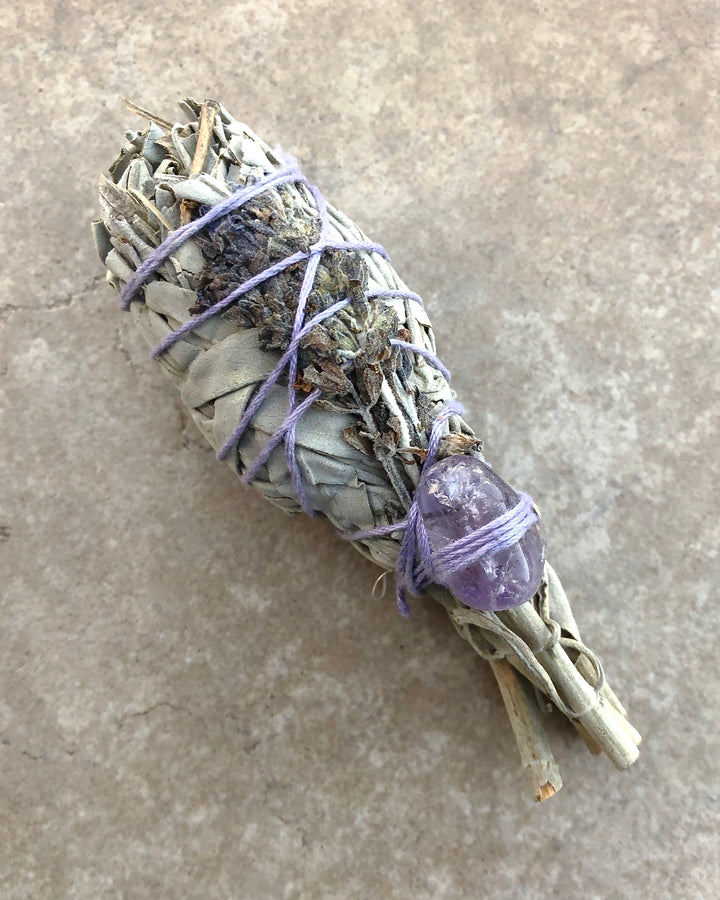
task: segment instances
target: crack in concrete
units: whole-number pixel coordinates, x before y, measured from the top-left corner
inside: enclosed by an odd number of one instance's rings
[[[9,304],[5,304],[3,308],[0,311],[0,334],[11,320],[17,310],[15,307]],[[7,363],[0,370],[0,374],[5,374],[7,370]]]
[[[77,302],[83,299],[94,292],[98,288],[101,283],[105,283],[105,275],[98,275],[93,277],[88,285],[79,290],[71,292],[67,296],[55,301],[52,301],[40,309],[47,310],[64,309],[72,306]]]
[[[22,750],[21,755],[26,757],[34,761],[43,761],[47,758],[42,755],[36,755],[26,750]]]
[[[174,704],[168,701],[158,701],[158,702],[142,710],[126,713],[120,717],[118,721],[119,727],[123,727],[126,722],[131,719],[145,717],[157,710],[161,708],[167,708],[175,712],[181,712],[193,717],[192,711],[185,707]]]
[[[60,298],[38,306],[27,304],[6,303],[0,313],[0,327],[4,326],[11,315],[18,311],[35,312],[51,312],[61,309],[67,309],[93,293],[101,283],[105,283],[105,278],[102,274],[94,277],[87,285]]]
[[[22,749],[19,754],[33,761],[55,762],[57,760],[45,753],[34,753],[26,749]],[[74,757],[77,752],[77,748],[67,749],[69,748],[60,748],[65,755],[71,758]],[[8,747],[12,746],[12,742],[7,738],[0,735],[0,747]]]

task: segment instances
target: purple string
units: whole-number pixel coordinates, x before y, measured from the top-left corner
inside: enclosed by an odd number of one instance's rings
[[[170,233],[166,238],[138,267],[121,292],[121,304],[123,309],[127,310],[136,292],[153,273],[189,239],[213,222],[270,188],[294,181],[304,181],[302,174],[295,160],[288,156],[284,166],[253,184],[238,190],[209,210],[202,216]]]
[[[499,552],[516,544],[538,518],[530,495],[519,492],[519,502],[512,508],[478,529],[434,552],[416,497],[412,501],[407,518],[398,522],[363,531],[345,533],[340,536],[350,540],[365,540],[404,531],[396,566],[396,592],[398,608],[401,614],[407,617],[410,613],[406,598],[408,590],[418,597],[431,583],[445,583],[449,575],[466,569],[483,556]],[[432,425],[426,458],[423,463],[423,472],[427,472],[435,462],[445,423],[454,414],[462,414],[464,410],[460,404],[450,400],[442,408]]]
[[[528,494],[518,492],[519,502],[512,508],[485,525],[440,549],[434,555],[433,561],[436,568],[446,576],[467,568],[481,557],[508,549],[519,541],[538,518],[532,499]]]
[[[287,437],[291,432],[302,415],[315,401],[323,393],[319,388],[315,388],[301,403],[295,405],[292,412],[287,416],[284,422],[271,437],[267,444],[242,477],[243,483],[251,483],[274,449],[285,439],[287,445]]]
[[[309,190],[314,199],[320,222],[320,232],[318,240],[311,249],[298,298],[290,346],[299,342],[298,336],[302,331],[307,301],[314,285],[322,250],[327,245],[328,235],[327,206],[324,197],[316,187],[309,185]],[[288,370],[288,416],[286,423],[285,443],[288,466],[295,489],[304,510],[313,514],[312,508],[303,485],[297,460],[296,441],[296,425],[299,418],[296,414],[296,391],[294,386],[297,379],[298,353],[294,352],[289,359]],[[311,404],[320,392],[316,389],[308,398],[307,407]],[[248,484],[259,469],[253,465],[252,477],[248,479]]]
[[[218,459],[224,459],[232,448],[238,441],[254,416],[259,410],[273,386],[279,378],[287,365],[297,352],[300,342],[318,324],[331,316],[349,304],[350,300],[347,298],[332,305],[305,324],[283,354],[275,367],[260,387],[247,407],[243,416],[235,430],[222,447],[218,454]]]
[[[304,488],[296,449],[296,425],[303,414],[323,393],[317,387],[299,403],[295,386],[298,370],[298,351],[301,342],[315,326],[341,310],[351,302],[350,297],[337,302],[305,322],[307,302],[313,288],[322,253],[327,250],[364,251],[378,254],[388,261],[388,255],[382,245],[369,241],[350,241],[330,239],[328,209],[324,198],[319,190],[307,182],[294,159],[287,157],[282,168],[237,191],[193,221],[171,233],[138,267],[121,292],[121,304],[127,310],[135,294],[147,279],[187,240],[218,219],[269,189],[290,182],[305,184],[315,202],[320,224],[319,239],[306,251],[299,251],[251,277],[207,309],[191,318],[165,337],[152,351],[153,358],[162,355],[186,334],[232,305],[239,297],[292,266],[305,261],[306,265],[298,301],[289,345],[268,377],[258,389],[233,433],[218,452],[218,458],[224,459],[237,444],[253,418],[267,398],[270,391],[286,369],[288,384],[288,413],[286,419],[245,473],[242,480],[251,483],[277,446],[284,440],[289,472],[302,508],[310,515],[315,515]],[[396,291],[388,292],[368,292],[367,296],[404,296],[422,302],[418,296],[409,292]]]
[[[427,349],[411,343],[398,339],[391,339],[389,343],[402,349],[406,349],[424,357],[438,370],[442,373],[448,383],[451,381],[451,373],[437,356]]]
[[[389,289],[375,290],[367,292],[366,297],[386,299],[401,298],[408,299],[417,303],[424,308],[422,298],[417,294],[409,290]]]
[[[416,596],[420,595],[433,580],[434,570],[431,549],[427,532],[422,523],[422,518],[416,496],[414,496],[408,515],[407,526],[401,545],[396,568],[397,595],[398,609],[403,616],[408,617],[410,612],[406,597],[408,590]],[[428,443],[427,454],[423,463],[423,472],[434,464],[446,423],[452,415],[465,413],[463,406],[455,401],[448,401],[443,406],[433,422]]]
[[[413,498],[407,518],[395,523],[363,531],[358,531],[340,534],[346,539],[355,541],[379,537],[403,530],[404,534],[396,565],[396,595],[399,612],[406,618],[410,613],[406,598],[407,590],[418,596],[432,581],[435,571],[427,532],[423,525],[417,500]],[[453,414],[463,414],[464,410],[461,404],[455,401],[448,401],[443,406],[433,422],[428,443],[427,453],[423,465],[423,469],[429,468],[435,461],[445,424]]]
[[[239,297],[295,264],[302,262],[316,252],[318,257],[326,245],[319,247],[316,243],[308,252],[299,251],[287,258],[276,263],[248,279],[212,306],[190,319],[166,336],[153,350],[151,355],[156,358],[163,354],[184,335],[232,305]],[[378,252],[379,245],[369,242],[349,242],[344,245],[345,250],[365,250],[371,252]],[[307,296],[303,304],[304,309]]]
[[[271,266],[247,280],[237,287],[215,304],[182,324],[153,349],[152,356],[156,358],[160,356],[176,343],[182,336],[210,319],[230,306],[241,296],[293,265],[302,262],[308,257],[303,251],[299,251],[291,256]]]

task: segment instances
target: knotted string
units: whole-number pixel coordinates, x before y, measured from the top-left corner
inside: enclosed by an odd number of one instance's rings
[[[186,334],[229,307],[240,297],[276,275],[301,262],[306,262],[289,344],[272,371],[256,392],[236,428],[218,452],[218,458],[223,460],[238,443],[280,377],[287,370],[288,394],[288,412],[284,421],[242,476],[244,483],[251,483],[276,447],[284,441],[288,467],[301,507],[310,515],[315,515],[305,491],[296,451],[296,426],[302,416],[323,393],[315,387],[302,401],[298,401],[296,387],[299,345],[313,328],[351,303],[351,298],[343,298],[305,322],[307,302],[313,288],[322,254],[326,250],[362,251],[378,254],[390,261],[382,245],[368,241],[330,240],[327,204],[321,192],[307,181],[293,157],[287,157],[281,168],[236,191],[196,219],[172,232],[138,267],[121,292],[121,306],[127,310],[140,287],[189,239],[211,224],[267,190],[289,183],[303,184],[314,199],[320,225],[319,239],[306,251],[298,251],[248,279],[207,309],[191,318],[163,339],[152,351],[153,358],[162,355]],[[433,554],[417,501],[414,497],[405,520],[365,531],[342,534],[346,539],[359,540],[381,536],[404,530],[396,570],[398,608],[402,615],[408,616],[407,590],[418,596],[433,582],[470,565],[481,556],[508,548],[518,541],[537,518],[530,497],[521,493],[518,505],[481,528]],[[423,470],[427,471],[435,461],[445,425],[452,415],[464,413],[463,407],[455,401],[447,401],[432,424]],[[450,381],[450,373],[437,356],[425,348],[399,339],[391,339],[392,346],[421,355]],[[366,290],[366,298],[407,299],[422,306],[420,296],[406,289]]]

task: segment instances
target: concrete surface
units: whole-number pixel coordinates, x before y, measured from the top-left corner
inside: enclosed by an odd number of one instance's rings
[[[0,555],[0,896],[18,898],[706,898],[720,895],[719,813],[718,412],[720,58],[717,2],[527,0],[362,2],[109,2],[3,3],[2,169]],[[112,160],[132,119],[119,93],[174,117],[176,97],[216,96],[266,138],[293,151],[328,196],[390,250],[396,267],[425,298],[458,390],[496,468],[534,494],[547,520],[551,557],[569,592],[580,624],[645,737],[640,762],[625,774],[589,754],[559,717],[549,727],[566,785],[548,804],[535,805],[525,791],[513,740],[490,672],[455,635],[442,612],[419,600],[409,622],[370,593],[377,572],[318,522],[286,518],[239,484],[202,443],[107,286],[90,240],[97,176]]]

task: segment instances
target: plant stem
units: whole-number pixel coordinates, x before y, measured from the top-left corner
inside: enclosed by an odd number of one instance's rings
[[[548,743],[535,697],[531,687],[513,668],[509,663],[502,661],[489,661],[500,690],[520,754],[522,764],[528,781],[536,801],[540,802],[554,795],[562,786],[562,780],[558,766]]]

